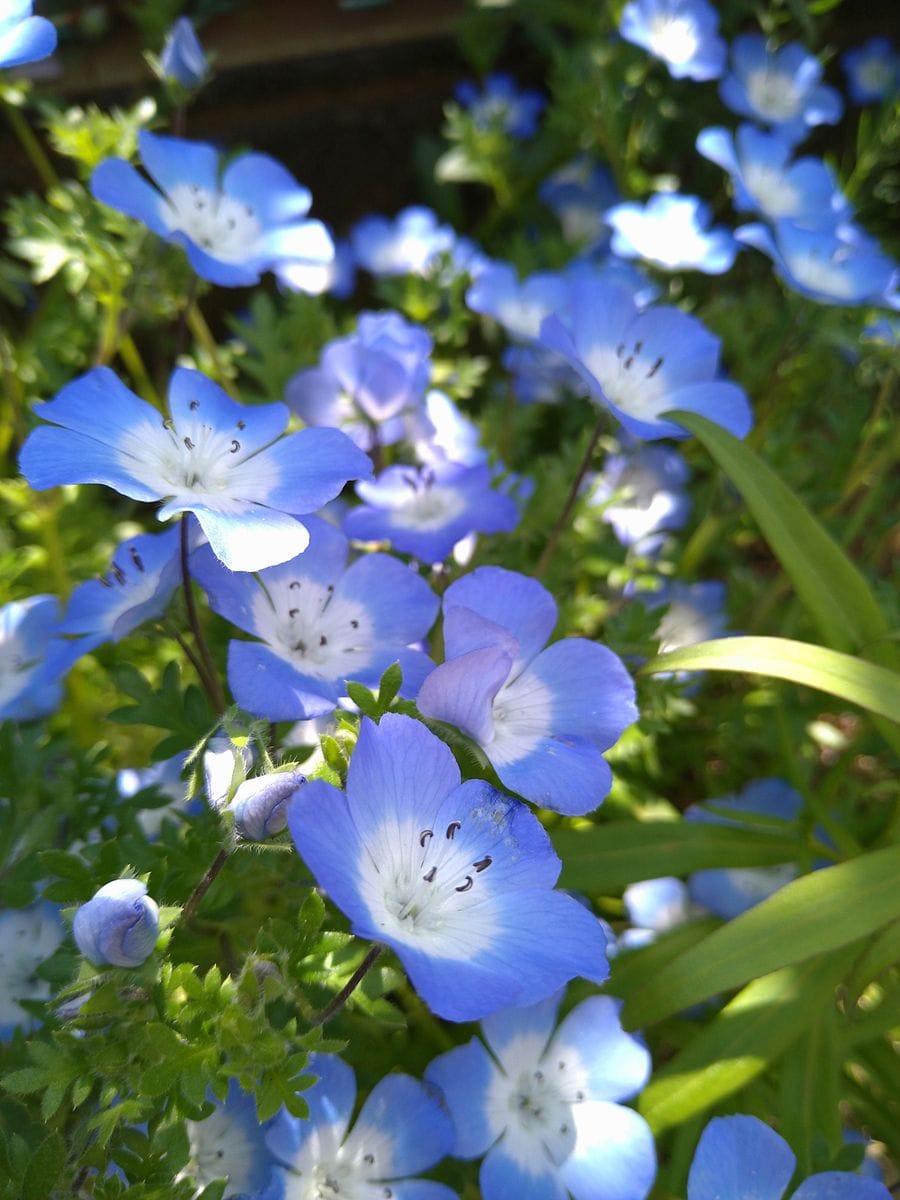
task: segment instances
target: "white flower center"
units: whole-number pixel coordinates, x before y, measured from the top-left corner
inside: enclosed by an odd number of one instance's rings
[[[0,708],[14,700],[27,688],[30,675],[39,664],[39,659],[29,658],[18,638],[14,636],[8,636],[0,640]]]
[[[341,1131],[332,1125],[311,1131],[289,1173],[284,1178],[284,1200],[392,1200],[396,1192],[389,1182],[383,1182],[384,1177],[393,1175],[389,1139],[375,1129],[355,1129],[344,1146],[339,1144]]]
[[[292,581],[269,585],[266,591],[261,589],[254,597],[253,608],[256,629],[276,653],[305,674],[324,680],[351,679],[370,662],[375,635],[371,618],[364,605],[336,595],[334,585],[300,577]]]
[[[658,57],[674,64],[682,64],[690,61],[697,51],[699,42],[695,25],[689,18],[682,16],[676,17],[660,14],[651,23],[649,33],[650,50]]]
[[[850,247],[839,247],[826,257],[811,250],[803,254],[795,254],[787,260],[790,271],[798,282],[811,289],[836,299],[852,298],[856,293],[856,284],[851,274],[846,270],[846,260],[853,254]]]
[[[185,1172],[191,1176],[198,1185],[204,1187],[218,1179],[226,1178],[229,1182],[224,1196],[229,1197],[252,1189],[254,1169],[259,1153],[243,1124],[221,1107],[215,1110],[211,1116],[200,1122],[186,1121],[190,1150],[190,1160]]]
[[[711,636],[713,622],[707,613],[686,602],[675,601],[671,603],[665,615],[660,622],[657,633],[660,640],[659,653],[663,654],[685,646],[696,645]]]
[[[50,995],[50,983],[35,977],[36,968],[51,955],[62,939],[62,930],[41,911],[26,910],[8,910],[0,920],[0,1027],[30,1021],[31,1017],[19,1005],[19,1000],[44,1000]]]
[[[584,362],[596,378],[609,400],[627,414],[641,420],[654,420],[668,405],[668,390],[661,370],[665,360],[646,347],[642,339],[623,341],[615,347],[603,345],[590,352]]]
[[[761,162],[747,162],[742,165],[742,171],[747,189],[763,213],[771,217],[787,217],[793,214],[800,208],[801,197],[797,190],[786,177],[783,168],[774,168]]]
[[[787,74],[763,67],[749,73],[745,82],[746,91],[753,107],[764,120],[775,123],[785,122],[797,116],[802,105],[802,98],[793,79]]]
[[[535,677],[526,670],[518,677],[503,685],[495,697],[492,708],[494,730],[493,737],[485,746],[493,764],[499,766],[518,761],[531,753],[542,738],[548,736],[552,723],[553,694]]]
[[[407,478],[410,488],[409,498],[391,513],[390,522],[394,527],[424,531],[442,529],[466,509],[466,500],[460,492],[451,486],[446,486],[436,481],[432,473],[426,469],[418,474],[410,474]]]
[[[857,70],[857,81],[866,90],[874,94],[880,94],[893,83],[894,70],[891,64],[882,58],[870,58],[862,63]]]
[[[222,193],[209,191],[194,184],[179,184],[161,202],[160,213],[170,232],[182,232],[210,256],[220,261],[234,264],[247,262],[260,252],[261,246],[262,225],[252,208]]]

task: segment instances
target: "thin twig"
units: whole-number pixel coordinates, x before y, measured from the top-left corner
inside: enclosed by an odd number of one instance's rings
[[[348,981],[332,1000],[310,1023],[314,1027],[323,1024],[343,1008],[348,999],[380,955],[383,947],[374,944],[370,949],[358,967]]]
[[[218,853],[212,864],[193,890],[184,907],[181,916],[181,921],[185,924],[189,923],[203,898],[220,872],[229,856],[229,852],[223,848]]]
[[[183,589],[189,623],[199,655],[205,668],[201,676],[201,681],[217,713],[221,715],[227,706],[225,698],[212,657],[204,636],[197,611],[192,589],[189,567],[189,543],[188,530],[189,514],[184,514],[181,521],[180,536],[180,552]]]
[[[567,523],[577,499],[583,481],[590,467],[605,424],[605,414],[601,414],[570,489],[564,505],[553,527],[533,574],[538,578],[543,576],[555,552],[560,535]]]

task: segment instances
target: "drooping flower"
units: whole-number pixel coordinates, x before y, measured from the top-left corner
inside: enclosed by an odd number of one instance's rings
[[[684,489],[690,477],[690,470],[681,455],[674,449],[659,445],[639,445],[634,448],[624,447],[620,452],[607,456],[602,470],[593,480],[589,494],[589,504],[602,506],[602,519],[610,525],[621,545],[634,547],[647,556],[659,550],[665,532],[684,528],[691,511],[691,498]]]
[[[844,225],[835,231],[801,229],[789,221],[780,220],[775,223],[774,234],[764,225],[752,224],[739,227],[735,236],[745,244],[751,245],[771,259],[776,273],[789,288],[819,303],[844,306],[877,305],[900,308],[900,266],[881,252],[877,243],[854,226]]]
[[[194,89],[204,82],[208,69],[208,62],[192,21],[187,17],[182,16],[176,20],[167,35],[160,56],[159,64],[163,77],[174,81],[186,89]]]
[[[443,1090],[456,1127],[455,1156],[467,1159],[485,1156],[479,1172],[483,1200],[566,1200],[645,1200],[654,1180],[656,1164],[653,1136],[642,1116],[617,1102],[632,1097],[645,1085],[650,1073],[650,1055],[639,1039],[622,1031],[615,999],[593,996],[575,1007],[553,1033],[561,995],[556,995],[534,1006],[496,1012],[481,1023],[489,1051],[478,1037],[434,1059],[425,1076]]]
[[[159,411],[129,391],[109,368],[98,367],[73,382],[37,411],[51,423],[33,431],[23,447],[19,466],[31,486],[39,490],[64,484],[102,483],[131,498],[144,501],[164,500],[160,520],[187,511],[195,514],[215,553],[231,570],[254,571],[291,558],[304,551],[309,535],[295,515],[312,512],[336,496],[348,480],[371,475],[371,460],[336,429],[308,429],[280,437],[290,417],[286,407],[278,403],[248,407],[238,404],[200,372],[178,367],[171,377],[168,400],[171,416],[162,417]]]
[[[22,601],[12,601],[0,608],[0,719],[29,720],[50,714],[59,706],[62,697],[61,678],[84,652],[82,648],[57,636],[60,631],[60,612],[58,599],[51,595],[36,595]]]
[[[377,726],[365,718],[348,769],[346,794],[317,779],[304,786],[289,808],[288,824],[296,846],[321,887],[349,918],[354,934],[393,948],[417,991],[436,1014],[452,1021],[475,1020],[504,1007],[537,1003],[578,975],[601,983],[607,974],[602,925],[577,899],[553,890],[561,865],[539,821],[525,806],[476,779],[462,782],[450,748],[410,717],[388,713]]]
[[[585,287],[580,281],[572,284],[566,320],[554,315],[542,322],[540,344],[558,352],[580,373],[595,401],[608,408],[633,437],[644,440],[688,436],[684,428],[661,416],[667,411],[678,409],[699,413],[739,437],[745,436],[752,424],[752,411],[743,389],[718,377],[721,341],[707,330],[698,319],[671,307],[654,307],[641,311],[628,290],[612,286]]]
[[[80,636],[79,646],[83,653],[109,641],[118,642],[145,621],[162,615],[180,582],[179,531],[173,528],[160,534],[145,534],[124,540],[115,550],[108,574],[78,586],[70,597],[60,631],[65,634]]]
[[[518,523],[519,515],[515,500],[494,486],[490,468],[485,465],[468,466],[450,462],[439,462],[419,468],[397,465],[388,468],[371,483],[361,482],[356,491],[364,503],[347,514],[343,526],[347,536],[359,541],[389,541],[395,550],[413,555],[425,564],[441,561],[451,553],[455,544],[473,532],[489,534],[510,531]]]
[[[729,172],[734,191],[734,208],[742,212],[757,212],[772,222],[783,218],[805,229],[832,229],[851,217],[851,206],[841,192],[833,172],[821,159],[807,156],[790,163],[793,145],[776,132],[768,133],[748,124],[741,124],[734,136],[725,128],[715,127],[702,130],[697,139],[697,151]]]
[[[795,1171],[797,1160],[785,1139],[756,1117],[745,1115],[716,1117],[708,1123],[701,1135],[690,1169],[686,1200],[743,1200],[750,1195],[755,1200],[785,1200],[789,1183]],[[827,1171],[807,1177],[791,1195],[792,1200],[889,1200],[890,1194],[884,1183],[847,1172]]]
[[[346,690],[347,679],[375,686],[386,668],[399,659],[404,676],[404,693],[411,696],[432,664],[424,653],[410,646],[426,635],[436,616],[438,601],[424,580],[399,560],[383,554],[367,554],[347,566],[348,541],[341,532],[319,518],[309,518],[310,545],[302,556],[254,575],[226,572],[207,548],[201,548],[192,559],[192,572],[207,592],[212,607],[233,624],[261,641],[231,641],[228,656],[228,680],[236,701],[251,714],[271,720],[297,720],[330,713]]]
[[[369,1094],[351,1130],[350,1126],[356,1097],[356,1085],[353,1070],[335,1055],[312,1054],[307,1067],[319,1080],[303,1094],[310,1110],[308,1119],[300,1120],[282,1110],[268,1126],[266,1136],[269,1151],[283,1166],[277,1173],[283,1200],[305,1200],[320,1196],[357,1198],[364,1200],[457,1200],[456,1193],[443,1184],[411,1178],[432,1167],[448,1153],[453,1141],[452,1123],[436,1090],[407,1075],[395,1073],[382,1078]]]
[[[154,234],[183,247],[196,274],[219,286],[246,286],[256,284],[264,273],[282,263],[301,263],[315,267],[328,265],[334,256],[333,242],[321,222],[305,219],[311,205],[311,194],[280,164],[265,154],[247,153],[237,157],[221,172],[219,151],[212,145],[141,131],[137,137],[142,163],[159,190],[155,189],[135,167],[120,157],[107,159],[96,168],[89,183],[93,196],[98,200],[144,223]]]
[[[862,105],[880,101],[893,96],[900,87],[900,56],[890,39],[883,37],[873,37],[861,46],[848,50],[843,54],[842,62],[851,99],[856,103]]]
[[[141,965],[153,952],[159,932],[159,912],[155,901],[147,895],[147,885],[136,879],[117,879],[101,887],[90,900],[78,908],[73,923],[73,935],[80,953],[95,965],[110,965],[120,967],[135,967]]]
[[[544,648],[559,615],[552,595],[534,579],[500,568],[482,567],[454,582],[443,596],[445,661],[427,677],[416,701],[422,714],[455,725],[481,745],[505,786],[539,806],[572,815],[590,812],[600,804],[611,786],[612,774],[603,754],[637,718],[633,684],[620,660],[608,648],[581,638],[564,639]]]
[[[725,43],[718,35],[719,16],[714,7],[705,0],[632,0],[624,6],[620,20],[619,31],[624,39],[641,47],[665,63],[671,76],[678,79],[685,78],[701,81],[719,78],[724,70],[727,52]]]
[[[421,407],[431,371],[432,338],[424,327],[410,322],[397,312],[361,313],[356,333],[330,342],[323,350],[318,366],[296,373],[288,383],[285,396],[288,406],[300,416],[307,425],[341,427],[362,450],[371,450],[375,444],[388,445],[401,439],[406,431],[403,416]]]
[[[236,831],[244,839],[250,841],[262,841],[275,835],[287,826],[287,807],[299,789],[306,781],[305,775],[295,770],[286,770],[248,779],[238,786],[230,806],[234,818]]]
[[[485,132],[498,132],[520,140],[529,138],[536,132],[540,116],[546,105],[544,97],[538,92],[531,89],[520,89],[512,76],[504,73],[497,73],[487,76],[481,89],[474,81],[466,80],[457,85],[454,92],[456,100],[468,113],[476,128]]]
[[[57,48],[57,33],[54,24],[45,18],[32,15],[33,5],[32,0],[5,0],[0,13],[0,69],[19,66],[46,58]]]
[[[698,270],[707,274],[722,274],[731,268],[739,248],[730,230],[723,227],[710,228],[711,214],[709,207],[698,197],[673,193],[655,193],[643,204],[622,202],[605,212],[605,220],[613,227],[612,251],[626,259],[639,258],[667,271]]]
[[[40,1001],[49,998],[50,984],[36,975],[37,968],[55,951],[63,939],[64,931],[58,908],[48,903],[41,902],[22,909],[6,908],[0,914],[0,1042],[9,1040],[17,1027],[27,1032],[36,1024],[33,1015],[21,1006],[21,1001]]]
[[[202,1189],[220,1178],[228,1180],[222,1200],[257,1200],[282,1198],[275,1184],[277,1165],[266,1144],[265,1131],[258,1121],[253,1097],[243,1092],[233,1080],[224,1101],[215,1101],[214,1111],[203,1120],[186,1122],[189,1151],[189,1162],[180,1177],[187,1175]]]
[[[424,206],[412,206],[403,210],[393,219],[371,214],[358,222],[351,232],[351,245],[359,265],[375,276],[410,274],[425,275],[441,255],[452,251],[457,236],[450,226],[440,224],[435,213]]]
[[[574,243],[584,250],[594,250],[608,234],[602,214],[621,199],[609,167],[583,154],[549,174],[540,185],[538,192],[540,200],[554,212],[559,220],[565,241]]]
[[[758,34],[742,34],[731,43],[731,73],[720,82],[720,96],[724,103],[738,115],[770,126],[793,144],[803,140],[813,126],[836,123],[843,113],[843,101],[836,89],[821,83],[823,65],[798,42],[791,42],[771,52],[764,37]]]

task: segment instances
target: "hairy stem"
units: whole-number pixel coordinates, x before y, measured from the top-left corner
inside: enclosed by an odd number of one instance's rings
[[[542,577],[554,556],[560,536],[568,522],[577,499],[581,486],[593,460],[594,454],[605,424],[605,415],[601,414],[588,445],[561,511],[552,529],[534,572],[537,578]]]
[[[314,1027],[323,1024],[342,1009],[353,992],[360,983],[381,953],[383,948],[376,945],[371,947],[363,960],[348,981],[332,1000],[310,1023]]]
[[[182,583],[189,624],[199,656],[204,668],[200,675],[200,680],[205,689],[216,712],[220,715],[225,711],[227,705],[214,663],[203,633],[192,590],[189,566],[189,514],[184,514],[181,521],[180,536],[180,551]]]
[[[194,889],[187,901],[182,912],[181,919],[184,924],[188,924],[193,917],[200,903],[220,872],[229,856],[229,851],[223,848],[219,852],[211,865]]]

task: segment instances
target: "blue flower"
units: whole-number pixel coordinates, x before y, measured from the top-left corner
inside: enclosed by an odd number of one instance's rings
[[[238,786],[230,806],[234,818],[236,831],[244,839],[250,841],[262,841],[282,831],[287,823],[287,806],[300,788],[306,781],[306,777],[297,770],[288,770],[256,777],[245,781]]]
[[[893,96],[900,87],[900,57],[891,41],[883,36],[870,39],[861,46],[846,51],[842,60],[850,95],[854,102],[861,105],[880,101]]]
[[[730,270],[739,249],[731,232],[723,227],[710,228],[711,215],[708,206],[697,197],[670,193],[657,193],[650,196],[645,205],[630,202],[617,205],[605,212],[605,220],[613,227],[612,252],[626,258],[640,258],[668,271],[691,269],[710,274],[720,274]]]
[[[0,69],[18,66],[46,58],[57,48],[57,34],[55,27],[48,19],[32,16],[33,5],[32,0],[5,0],[0,13]]]
[[[455,98],[467,111],[477,130],[503,133],[520,140],[530,138],[537,130],[539,119],[546,103],[542,95],[532,89],[520,89],[512,77],[504,73],[496,73],[486,77],[482,90],[471,80],[462,81],[455,89]]]
[[[426,275],[441,255],[452,251],[456,238],[454,230],[449,226],[439,224],[436,214],[424,206],[412,206],[401,211],[393,220],[379,215],[370,215],[360,220],[351,232],[351,242],[358,264],[375,276],[407,274]]]
[[[192,562],[192,572],[207,592],[212,607],[239,628],[263,640],[230,642],[228,657],[228,680],[236,701],[251,714],[271,720],[296,720],[331,713],[345,689],[347,679],[375,686],[386,668],[398,659],[404,672],[404,693],[411,695],[432,664],[425,654],[409,646],[426,635],[435,618],[438,602],[425,581],[399,560],[383,554],[368,554],[347,567],[348,541],[342,533],[321,519],[309,518],[310,546],[301,557],[253,575],[226,572],[207,548],[200,548]]]
[[[752,424],[752,412],[745,392],[733,383],[718,378],[720,343],[697,319],[671,307],[656,307],[641,311],[628,290],[612,285],[592,287],[573,283],[566,318],[548,317],[541,326],[540,343],[562,355],[581,374],[593,399],[610,410],[631,436],[643,440],[689,436],[683,428],[661,415],[676,408],[699,413],[739,437],[745,436]]]
[[[421,468],[398,465],[387,468],[374,482],[358,484],[357,491],[364,504],[350,511],[344,521],[344,529],[348,536],[359,541],[390,541],[393,549],[410,554],[427,564],[442,561],[451,553],[455,544],[472,532],[488,533],[508,532],[518,524],[518,509],[513,499],[492,486],[492,473],[487,465],[469,467],[458,463],[438,462]]]
[[[416,700],[422,714],[456,726],[481,745],[505,786],[539,806],[573,815],[593,811],[608,793],[613,777],[603,754],[638,717],[633,684],[620,660],[607,648],[584,639],[565,639],[544,647],[557,621],[557,606],[551,594],[534,579],[498,567],[482,567],[454,582],[443,596],[445,660],[425,681]]]
[[[798,876],[796,864],[788,863],[780,866],[753,868],[708,869],[695,872],[689,877],[689,892],[692,900],[725,920],[730,920],[764,900]],[[684,812],[687,820],[748,827],[741,819],[744,814],[774,818],[776,822],[796,822],[803,808],[803,798],[786,782],[774,778],[755,781],[738,794],[707,801],[705,805],[692,805]],[[724,816],[709,808],[733,813],[734,817]]]
[[[656,631],[660,654],[726,635],[728,617],[725,608],[726,591],[724,584],[718,581],[701,581],[690,584],[679,581],[670,581],[648,596],[640,596],[649,609],[668,606]]]
[[[163,76],[174,81],[186,89],[194,89],[204,82],[208,69],[207,59],[192,22],[189,18],[182,16],[176,20],[167,35],[160,56],[159,64]]]
[[[476,1020],[501,1008],[537,1003],[578,975],[599,983],[606,978],[605,940],[599,921],[574,898],[553,890],[561,865],[540,823],[525,806],[476,779],[463,783],[451,750],[419,723],[406,716],[388,713],[377,726],[364,718],[348,771],[346,795],[319,779],[306,784],[288,810],[288,825],[301,856],[331,900],[349,917],[354,934],[394,949],[416,990],[436,1014],[452,1021]]]
[[[239,785],[243,783],[256,760],[252,742],[244,738],[234,740],[223,730],[208,738],[202,756],[202,763],[206,801],[213,810],[225,809],[233,797]]]
[[[840,190],[833,172],[822,160],[808,156],[791,163],[792,145],[777,133],[768,133],[743,123],[734,136],[721,126],[702,130],[697,139],[697,149],[705,157],[721,166],[730,175],[734,191],[734,207],[741,212],[758,212],[769,220],[786,219],[801,227],[812,229],[833,229],[851,216],[851,206]]]
[[[602,216],[603,212],[618,202],[621,198],[609,168],[583,154],[553,172],[541,183],[538,193],[540,200],[555,213],[560,222],[565,240],[587,249],[595,249],[606,238],[607,230]]]
[[[678,79],[685,78],[701,81],[719,78],[725,67],[726,45],[718,35],[719,16],[708,0],[630,0],[623,9],[618,30],[624,39],[643,48],[666,64],[671,76]]]
[[[36,976],[37,968],[55,951],[64,938],[64,931],[58,910],[54,905],[41,902],[22,909],[6,908],[0,913],[0,1042],[9,1040],[17,1027],[29,1032],[37,1023],[34,1017],[20,1005],[22,1001],[44,1001],[50,996],[50,984]]]
[[[60,612],[57,597],[50,595],[37,595],[22,601],[12,601],[0,608],[0,719],[29,720],[50,714],[60,705],[62,694],[60,679],[84,652],[84,648],[55,636],[60,633]]]
[[[354,291],[356,279],[356,261],[349,241],[342,239],[334,239],[330,229],[326,226],[326,230],[334,243],[334,258],[328,262],[320,262],[297,260],[282,260],[273,267],[273,271],[280,286],[290,291],[300,291],[313,295],[327,293],[339,299],[347,299]]]
[[[147,837],[153,839],[157,837],[166,817],[189,809],[186,803],[186,785],[182,777],[188,755],[187,750],[144,768],[124,768],[116,774],[116,783],[119,796],[127,801],[145,791],[154,791],[167,799],[168,803],[161,806],[142,808],[137,813],[138,823]],[[199,811],[199,804],[191,802],[190,811]]]
[[[693,916],[687,885],[681,880],[674,877],[661,877],[640,881],[625,887],[623,899],[630,924],[629,928],[619,935],[619,946],[623,949],[638,948],[652,943],[658,936],[687,922]]]
[[[743,225],[735,232],[738,239],[764,253],[772,260],[777,274],[789,288],[819,303],[846,306],[869,305],[900,307],[900,267],[882,253],[877,243],[855,227],[846,225],[835,231],[802,229],[788,221],[776,221],[774,234],[762,224]]]
[[[590,505],[602,505],[602,519],[611,525],[617,539],[623,546],[634,546],[646,556],[659,550],[662,540],[661,532],[682,529],[691,513],[691,499],[684,489],[690,477],[690,470],[681,455],[675,449],[658,445],[638,446],[607,456],[602,472],[594,478],[589,495]]]
[[[734,1115],[715,1118],[705,1127],[696,1150],[688,1178],[687,1200],[743,1200],[751,1195],[754,1200],[783,1200],[796,1167],[796,1158],[785,1140],[755,1116]],[[891,1194],[883,1183],[846,1172],[829,1171],[810,1176],[791,1195],[793,1200],[888,1200]]]
[[[370,450],[376,444],[387,445],[402,439],[405,431],[403,415],[421,406],[431,371],[432,337],[422,326],[408,321],[399,313],[389,311],[380,313],[364,312],[360,316],[356,333],[330,342],[324,347],[318,366],[298,373],[288,382],[285,397],[287,403],[307,425],[341,427],[362,450]]]
[[[731,47],[732,72],[720,83],[720,96],[724,103],[739,115],[772,127],[791,143],[801,142],[815,125],[836,123],[843,113],[843,103],[838,91],[822,83],[822,64],[797,41],[770,52],[764,38],[757,34],[744,34],[735,39]]]
[[[95,965],[108,965],[131,968],[141,965],[153,952],[159,932],[159,916],[157,904],[147,895],[146,885],[135,879],[117,879],[101,887],[90,900],[78,908],[73,923],[73,935],[80,953]]]
[[[109,641],[118,642],[145,621],[163,615],[173,594],[181,580],[179,557],[179,535],[176,528],[157,535],[145,534],[127,539],[117,547],[108,574],[80,585],[71,595],[60,630],[64,634],[81,636],[79,647],[83,653]]]
[[[413,438],[416,457],[424,463],[452,462],[468,466],[475,466],[485,463],[489,456],[480,444],[480,433],[476,425],[462,414],[457,406],[446,393],[433,388],[426,394],[424,411],[414,423]]]
[[[142,222],[158,236],[182,246],[194,271],[204,279],[222,286],[243,286],[256,284],[263,273],[282,263],[299,263],[319,268],[330,264],[335,249],[322,222],[305,220],[312,197],[281,164],[263,154],[247,153],[234,158],[221,174],[219,152],[212,145],[140,131],[138,141],[142,162],[158,191],[128,162],[119,158],[106,159],[94,171],[89,188],[96,199]]]
[[[456,1193],[441,1183],[411,1179],[434,1165],[448,1153],[453,1141],[452,1124],[435,1090],[407,1075],[395,1073],[380,1079],[367,1098],[351,1130],[350,1125],[356,1097],[356,1085],[353,1070],[334,1055],[312,1054],[307,1067],[319,1080],[303,1094],[311,1112],[306,1120],[291,1117],[283,1108],[267,1128],[267,1142],[271,1153],[285,1166],[278,1174],[286,1197],[341,1196],[370,1198],[374,1200],[457,1200]]]
[[[337,429],[308,429],[280,438],[290,416],[286,407],[280,403],[248,407],[238,404],[200,372],[178,367],[170,379],[168,417],[129,391],[108,368],[99,367],[73,382],[37,411],[52,423],[32,431],[21,452],[20,468],[31,486],[39,490],[64,484],[102,483],[131,498],[143,501],[164,500],[160,520],[182,512],[194,512],[215,553],[231,570],[254,571],[291,558],[304,550],[309,536],[295,516],[315,510],[337,495],[348,479],[371,475],[371,461]]]
[[[575,1007],[553,1033],[561,996],[556,995],[533,1007],[508,1009],[490,1015],[481,1026],[491,1054],[478,1037],[436,1058],[426,1070],[426,1078],[442,1089],[456,1126],[455,1156],[469,1160],[486,1155],[480,1169],[480,1189],[485,1200],[565,1200],[644,1200],[656,1174],[655,1142],[643,1117],[616,1102],[635,1096],[650,1075],[650,1055],[639,1039],[622,1031],[615,999],[593,996]]]
[[[186,1121],[190,1160],[179,1178],[188,1175],[201,1189],[220,1179],[228,1179],[222,1200],[262,1200],[263,1195],[274,1200],[282,1195],[275,1185],[277,1165],[266,1144],[265,1131],[258,1121],[253,1097],[245,1093],[232,1080],[224,1101],[214,1100],[215,1108],[211,1115],[201,1121]]]

